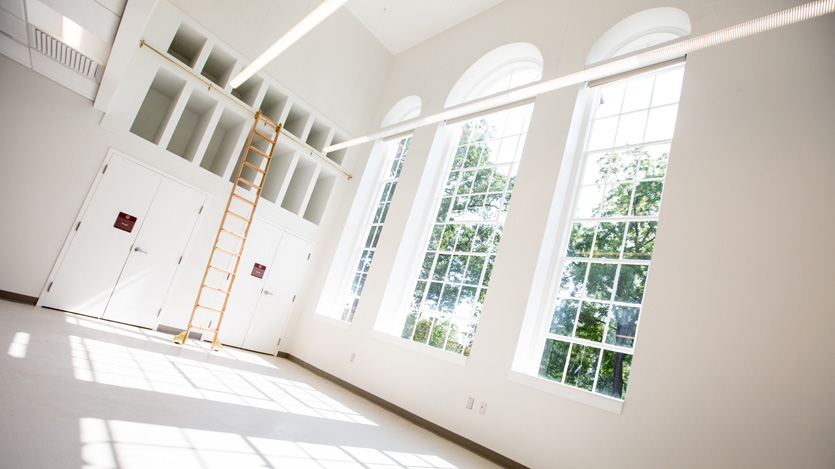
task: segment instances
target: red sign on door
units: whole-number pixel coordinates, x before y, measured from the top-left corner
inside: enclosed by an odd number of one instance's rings
[[[130,233],[134,227],[137,220],[137,218],[126,213],[120,212],[114,225],[115,228],[125,231]]]
[[[262,279],[265,273],[267,266],[263,265],[256,263],[255,262],[251,275],[260,279]]]

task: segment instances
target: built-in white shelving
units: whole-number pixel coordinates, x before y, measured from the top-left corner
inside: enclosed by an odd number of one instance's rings
[[[261,196],[263,200],[314,225],[320,223],[337,181],[344,176],[341,171],[345,150],[324,154],[323,149],[329,145],[347,140],[347,135],[269,76],[259,72],[237,88],[232,88],[228,81],[248,63],[245,59],[168,2],[159,2],[143,33],[143,40],[149,47],[139,49],[131,63],[131,78],[120,86],[132,89],[124,91],[122,105],[116,108],[121,115],[106,118],[162,150],[220,178],[233,180],[257,110],[282,126],[283,131],[276,148]],[[256,177],[253,170],[245,167],[244,176]],[[261,139],[256,139],[255,146],[262,144]],[[142,96],[141,101],[130,96]]]

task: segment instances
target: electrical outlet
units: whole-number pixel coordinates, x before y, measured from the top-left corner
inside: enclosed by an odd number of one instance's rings
[[[467,401],[466,407],[468,410],[472,410],[474,405],[474,398],[470,397],[469,397]]]
[[[479,411],[480,414],[484,414],[486,413],[487,403],[483,402],[482,402],[480,406]]]
[[[349,361],[353,362],[355,358],[355,353],[352,353],[350,357]]]

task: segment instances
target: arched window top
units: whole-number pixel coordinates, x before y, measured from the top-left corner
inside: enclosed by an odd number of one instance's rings
[[[445,109],[450,107],[523,85],[537,81],[541,78],[543,66],[543,60],[541,52],[533,45],[529,43],[514,43],[497,48],[483,56],[467,70],[453,87],[445,103]]]
[[[600,37],[591,49],[586,61],[586,65],[595,63],[643,49],[665,42],[689,35],[691,31],[690,17],[683,11],[677,8],[669,7],[661,7],[646,10],[636,13],[624,19],[616,24]]]
[[[422,101],[418,96],[412,95],[404,98],[399,101],[391,108],[382,121],[381,128],[385,127],[414,118],[419,116],[422,108]]]

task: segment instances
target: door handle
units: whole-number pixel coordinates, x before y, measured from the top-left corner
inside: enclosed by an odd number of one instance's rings
[[[265,295],[270,296],[274,295],[273,293],[266,290],[264,290],[261,292]]]
[[[148,254],[148,252],[144,250],[140,247],[136,247],[132,250],[135,252],[139,252],[144,254]]]

